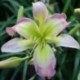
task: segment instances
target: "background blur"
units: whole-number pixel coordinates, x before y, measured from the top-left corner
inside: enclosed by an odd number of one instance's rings
[[[2,45],[7,41],[11,39],[11,38],[5,31],[6,27],[8,27],[14,25],[16,22],[18,10],[21,4],[22,5],[23,5],[25,9],[24,16],[31,18],[33,18],[32,11],[32,2],[35,2],[39,0],[0,0],[0,49]],[[77,76],[79,72],[80,68],[80,50],[64,48],[60,48],[56,55],[57,61],[57,67],[56,69],[57,71],[56,75],[50,80],[77,80]],[[45,0],[47,1],[43,0],[42,0],[47,6],[50,13],[53,14],[55,12],[61,13],[62,12],[66,13],[67,16],[67,20],[72,22],[71,23],[71,24],[69,28],[67,28],[66,32],[69,32],[74,26],[75,28],[75,24],[79,24],[80,20],[80,15],[78,15],[78,17],[74,14],[74,10],[75,8],[79,8],[80,6],[80,0]],[[39,76],[36,75],[34,68],[31,64],[30,66],[27,61],[23,62],[18,68],[12,69],[0,69],[0,80],[40,80]],[[7,59],[9,57],[14,56],[18,56],[22,57],[26,55],[25,54],[24,52],[22,53],[12,54],[6,53],[2,53],[0,50],[0,60]],[[77,32],[72,35],[80,44],[80,30],[77,31]],[[76,17],[76,20],[73,19]]]

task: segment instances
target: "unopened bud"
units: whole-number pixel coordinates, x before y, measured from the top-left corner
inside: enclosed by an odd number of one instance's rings
[[[75,17],[79,17],[80,19],[80,8],[76,8],[75,10],[74,8],[74,14],[77,16]]]

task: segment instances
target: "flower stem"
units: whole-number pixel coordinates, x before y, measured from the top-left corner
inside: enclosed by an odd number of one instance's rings
[[[25,59],[23,71],[23,75],[22,80],[26,80],[27,70],[28,65],[28,61],[26,60]]]
[[[25,56],[27,57],[22,58],[23,61],[29,58],[29,56]]]

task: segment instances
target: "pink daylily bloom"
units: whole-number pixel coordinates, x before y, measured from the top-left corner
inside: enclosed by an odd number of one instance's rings
[[[66,15],[62,13],[63,14],[57,13],[49,17],[48,11],[46,7],[43,3],[39,1],[40,2],[33,3],[33,11],[34,21],[28,18],[23,18],[17,21],[17,24],[15,26],[11,27],[11,30],[7,30],[7,32],[10,36],[10,34],[14,35],[13,32],[14,31],[20,35],[24,40],[22,40],[22,43],[21,43],[19,38],[13,39],[9,41],[11,42],[7,42],[7,43],[3,45],[2,50],[4,52],[9,52],[14,53],[23,51],[29,48],[28,40],[30,44],[33,45],[37,44],[37,46],[35,50],[34,49],[34,54],[33,54],[35,70],[36,70],[37,74],[41,76],[41,77],[45,77],[50,78],[55,75],[56,71],[55,69],[56,65],[56,59],[54,53],[54,52],[47,42],[48,41],[47,39],[49,38],[53,40],[59,38],[57,37],[61,37],[56,41],[54,41],[56,45],[56,46],[60,46],[73,48],[80,49],[80,45],[79,44],[74,38],[67,34],[63,34],[59,35],[64,29],[68,27],[69,22],[66,21]],[[14,50],[15,48],[15,52]],[[29,41],[30,40],[32,41]]]

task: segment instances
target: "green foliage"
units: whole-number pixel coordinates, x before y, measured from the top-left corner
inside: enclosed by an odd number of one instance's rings
[[[78,75],[78,80],[80,80],[80,72]]]

